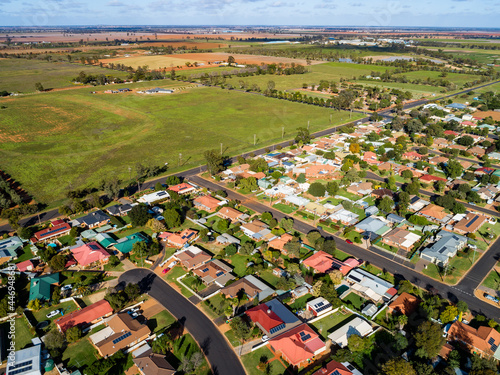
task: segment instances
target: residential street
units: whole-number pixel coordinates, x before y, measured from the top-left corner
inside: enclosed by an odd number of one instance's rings
[[[134,269],[124,273],[119,279],[119,282],[124,284],[129,283],[138,284],[143,292],[147,292],[152,297],[167,309],[185,327],[198,343],[205,354],[211,366],[214,375],[246,375],[245,371],[240,361],[231,347],[223,335],[206,315],[204,314],[194,305],[151,271],[146,269]]]

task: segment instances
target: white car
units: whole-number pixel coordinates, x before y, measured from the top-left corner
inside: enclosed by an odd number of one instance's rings
[[[177,263],[177,261],[174,261],[171,263],[170,264],[168,267],[173,268]]]
[[[61,291],[71,290],[72,288],[72,284],[67,284],[69,285],[65,285],[61,287]]]
[[[46,315],[47,319],[48,317],[49,319],[54,317],[60,313],[60,310],[55,310]]]
[[[264,342],[266,342],[270,339],[269,338],[267,335],[263,335],[261,339],[263,343]]]

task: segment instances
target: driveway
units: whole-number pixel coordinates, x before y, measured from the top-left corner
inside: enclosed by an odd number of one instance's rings
[[[126,272],[120,277],[119,281],[121,284],[134,283],[139,285],[142,291],[147,293],[167,309],[189,332],[199,344],[202,350],[205,354],[211,366],[214,375],[246,375],[244,368],[230,345],[222,333],[216,327],[208,317],[200,311],[190,302],[154,273],[146,269],[135,269]]]

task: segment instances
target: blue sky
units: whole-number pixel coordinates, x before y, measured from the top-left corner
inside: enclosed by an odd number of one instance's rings
[[[500,13],[500,0],[423,0],[419,1],[395,0],[208,0],[20,0],[0,0],[0,25],[7,26],[94,25],[227,25],[320,25],[343,26],[347,25],[366,26],[428,26],[457,27],[500,27],[498,20]]]

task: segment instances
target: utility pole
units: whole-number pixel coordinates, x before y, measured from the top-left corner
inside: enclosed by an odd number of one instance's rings
[[[129,178],[131,181],[131,170],[132,170],[130,166],[128,167],[129,173]]]
[[[330,125],[332,122],[332,114],[330,114]]]
[[[307,129],[309,130],[310,123],[309,119],[308,122]]]
[[[179,153],[179,167],[181,165],[182,161],[182,153]]]
[[[222,151],[223,143],[219,144],[221,145],[221,156],[223,152],[223,149]]]
[[[256,134],[254,134],[254,147],[256,144]]]
[[[284,137],[284,126],[282,126],[282,140]]]
[[[141,180],[137,179],[138,188],[138,192],[140,192],[140,181]]]

